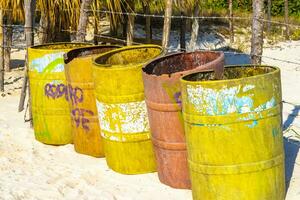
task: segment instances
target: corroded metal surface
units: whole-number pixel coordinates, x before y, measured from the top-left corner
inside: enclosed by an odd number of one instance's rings
[[[146,65],[143,69],[143,77],[145,89],[145,93],[153,144],[155,151],[158,168],[158,172],[161,182],[176,188],[190,188],[190,180],[188,171],[187,154],[181,108],[180,77],[193,72],[197,72],[205,70],[215,70],[219,78],[221,78],[224,65],[224,54],[220,52],[195,52],[191,53],[179,53],[166,56],[155,60]]]

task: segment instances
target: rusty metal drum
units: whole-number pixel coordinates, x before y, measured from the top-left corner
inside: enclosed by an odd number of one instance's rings
[[[224,53],[218,52],[198,51],[200,52],[182,53],[178,53],[159,58],[147,64],[143,69],[143,78],[145,90],[146,101],[152,138],[152,142],[154,146],[155,154],[157,162],[159,179],[163,183],[176,188],[190,188],[190,180],[188,171],[187,154],[183,122],[181,108],[181,101],[180,78],[184,75],[205,70],[214,70],[220,78],[222,75],[224,64]]]

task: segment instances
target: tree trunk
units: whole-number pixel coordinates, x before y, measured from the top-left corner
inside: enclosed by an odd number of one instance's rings
[[[51,41],[51,36],[49,24],[49,17],[47,12],[45,13],[43,13],[42,11],[41,16],[39,24],[39,43],[42,44],[47,43]]]
[[[12,27],[10,25],[12,25],[12,12],[10,11],[7,12],[6,21],[6,25],[8,25],[5,29],[4,40],[4,67],[6,72],[9,72],[10,70],[10,61],[11,55],[12,37],[13,36]]]
[[[152,39],[151,28],[151,18],[150,16],[146,16],[145,19],[145,26],[146,38],[146,42],[150,44]],[[146,15],[149,15],[150,13],[150,7],[144,3],[143,4],[143,10]]]
[[[284,3],[285,3],[284,6],[285,18],[286,30],[285,35],[286,33],[286,39],[289,39],[290,34],[289,25],[288,26],[289,20],[289,9],[288,0],[285,0]]]
[[[251,55],[252,63],[255,64],[261,64],[261,58],[263,51],[263,28],[264,22],[263,24],[264,14],[264,2],[260,0],[253,0],[253,15],[252,32],[251,51]]]
[[[99,31],[98,27],[98,23],[99,25],[97,18],[96,20],[97,16],[96,16],[94,20],[94,44],[97,45],[98,45],[99,41],[99,37],[98,36],[99,32],[98,29]]]
[[[126,14],[121,14],[123,15],[119,15],[121,16],[122,26],[122,37],[125,38],[127,37],[127,33],[128,19],[128,15]],[[121,6],[122,13],[127,13],[127,9],[125,5],[123,3]]]
[[[36,6],[36,0],[24,0],[25,20],[25,26],[24,24],[25,32],[26,46],[29,47],[33,45],[34,45],[34,34],[33,30],[34,22],[34,14]],[[29,85],[28,72],[29,67],[28,66],[28,52],[27,50],[26,56],[24,81],[22,87],[19,105],[19,112],[23,111],[24,109],[24,104],[26,96],[26,89],[28,92],[28,96],[29,96],[28,100],[29,110],[29,118],[31,126],[31,128],[33,124],[32,117],[31,103],[30,92],[30,88],[27,86]]]
[[[229,15],[230,19],[229,21],[230,37],[230,43],[232,44],[234,41],[234,26],[233,11],[233,4],[232,0],[229,0]]]
[[[3,29],[3,10],[0,10],[0,46],[1,44],[0,51],[0,92],[4,92],[4,47],[3,49],[4,44]]]
[[[186,36],[185,38],[186,32],[186,18],[182,18],[180,21],[181,25],[180,23],[180,47],[182,51],[185,51],[186,49]],[[181,13],[182,17],[184,14],[182,11]]]
[[[81,4],[80,13],[80,17],[79,21],[78,30],[77,34],[76,39],[78,42],[83,42],[85,41],[86,31],[88,21],[88,17],[89,15],[87,10],[89,10],[92,2],[92,0],[83,0]]]
[[[162,46],[164,50],[165,54],[166,53],[168,48],[170,36],[171,24],[172,8],[173,0],[165,0],[165,9],[164,24],[163,31]]]
[[[199,22],[198,18],[194,18],[192,24],[192,29],[190,42],[189,47],[190,45],[190,51],[194,51],[196,49],[197,41],[199,33]],[[199,6],[198,2],[199,4],[198,0],[195,5],[194,12],[193,10],[193,15],[194,17],[198,17],[199,16],[200,8],[199,10]]]
[[[267,18],[268,21],[267,26],[267,32],[270,32],[271,30],[271,21],[270,23],[271,19],[271,15],[272,1],[270,0],[268,0],[268,4],[266,5],[268,5]]]
[[[134,15],[128,15],[128,19],[127,34],[127,44],[128,46],[133,44],[134,34],[134,22],[135,18]],[[128,6],[129,6],[128,12],[132,13],[133,11],[134,13],[135,8],[134,1],[132,0],[128,2]]]

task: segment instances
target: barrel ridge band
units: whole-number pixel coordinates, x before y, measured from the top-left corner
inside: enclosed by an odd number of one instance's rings
[[[181,106],[179,104],[175,103],[165,103],[167,104],[153,102],[146,99],[145,102],[146,100],[147,107],[153,110],[164,112],[177,112],[182,110]]]
[[[256,120],[263,119],[276,116],[280,114],[281,110],[281,104],[279,104],[274,107],[269,109],[257,112],[251,112],[240,114],[236,113],[227,115],[207,116],[203,116],[192,114],[190,114],[183,112],[183,115],[184,121],[193,125],[194,124],[195,125],[200,123],[204,125],[223,125],[235,123],[240,122],[244,122]]]
[[[45,107],[32,106],[32,113],[39,115],[66,115],[70,116],[70,112],[69,109],[62,109],[56,108],[58,109]],[[69,108],[68,106],[67,108]]]
[[[97,92],[96,90],[96,96],[98,101],[102,103],[112,104],[127,103],[137,102],[144,101],[145,98],[144,93],[140,93],[127,95],[113,96],[101,95],[101,92]]]
[[[107,140],[118,142],[138,142],[143,141],[150,140],[150,133],[149,131],[136,133],[112,133],[108,131],[105,130],[104,131],[102,127],[101,132],[101,136]],[[110,139],[112,138],[119,138],[117,139]]]
[[[184,151],[188,148],[186,148],[186,143],[184,142],[168,142],[156,139],[152,137],[152,139],[153,145],[163,149],[169,150],[173,150]]]
[[[41,73],[29,71],[29,74],[30,82],[33,82],[35,80],[56,80],[65,81],[65,76],[64,72],[57,72],[45,73]]]
[[[95,87],[94,82],[76,82],[68,81],[67,79],[66,83],[67,81],[67,85],[71,85],[73,87],[80,87],[82,89],[88,89],[86,90],[90,89],[94,89]]]
[[[261,161],[256,162],[239,164],[235,165],[226,165],[222,166],[210,165],[206,165],[198,164],[190,160],[188,160],[189,166],[192,171],[202,174],[215,175],[236,174],[240,174],[251,173],[265,170],[283,164],[284,157],[282,153],[281,155],[271,158],[273,159]]]

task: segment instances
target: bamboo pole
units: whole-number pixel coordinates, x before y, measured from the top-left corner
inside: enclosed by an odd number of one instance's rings
[[[10,70],[11,51],[12,41],[13,31],[11,26],[8,26],[11,25],[12,25],[13,21],[12,20],[13,11],[11,10],[7,10],[5,14],[6,21],[6,25],[8,25],[5,29],[4,38],[4,47],[5,45],[4,52],[4,66],[5,72],[9,72]]]
[[[183,17],[180,21],[181,25],[180,23],[180,47],[184,52],[186,48],[186,36],[185,38],[186,32],[186,19],[184,18]],[[184,12],[181,12],[181,15],[184,15]]]
[[[229,21],[230,37],[230,42],[231,44],[234,43],[234,26],[233,11],[233,1],[231,0],[229,0],[229,15],[230,19]]]
[[[3,92],[4,92],[4,72],[5,74],[4,69],[4,47],[3,49],[4,44],[3,29],[3,11],[1,8],[0,13],[0,46],[1,44],[0,51],[0,91]]]
[[[27,48],[33,45],[34,45],[34,34],[33,30],[34,20],[34,15],[36,4],[36,0],[24,0],[25,20],[25,26],[24,24],[25,34],[26,44]],[[26,91],[28,92],[28,96],[29,96],[28,100],[29,110],[29,119],[31,122],[31,126],[33,125],[32,118],[31,106],[30,89],[28,86],[29,85],[28,72],[29,67],[28,66],[28,52],[26,53],[25,64],[24,81],[22,87],[18,111],[20,112],[24,110],[24,106],[26,95]]]
[[[284,6],[284,11],[285,17],[284,21],[285,19],[286,28],[285,33],[286,39],[289,39],[290,34],[289,25],[288,26],[289,20],[289,5],[288,0],[285,0],[284,3],[285,3]]]
[[[271,15],[272,1],[270,0],[268,0],[268,4],[266,5],[268,5],[267,18],[268,21],[267,26],[267,31],[270,32],[271,30]]]
[[[151,18],[150,16],[146,16],[145,19],[145,27],[146,37],[146,41],[149,45],[150,44],[152,40],[151,27]],[[142,2],[143,8],[143,10],[146,15],[150,15],[150,9],[149,5],[148,5],[144,2]]]
[[[166,54],[167,50],[169,43],[170,36],[171,24],[172,8],[173,0],[165,0],[165,4],[166,6],[165,11],[164,24],[163,31],[162,46]]]
[[[260,0],[253,0],[253,16],[252,31],[251,50],[251,59],[253,64],[261,64],[261,58],[263,51],[263,28],[264,22],[263,24],[264,14],[264,2]]]
[[[76,40],[80,42],[84,42],[85,40],[86,33],[86,29],[88,21],[88,14],[87,10],[89,10],[92,0],[83,0],[81,4],[79,24],[78,26],[78,30],[76,38]]]
[[[133,44],[134,34],[134,25],[135,21],[134,23],[135,18],[134,15],[130,15],[128,16],[127,33],[127,44],[128,46]],[[130,11],[130,12],[134,12],[135,8],[134,2],[135,1],[131,0],[128,3],[128,7]]]
[[[196,18],[194,18],[192,21],[192,26],[191,37],[189,47],[190,47],[190,51],[194,51],[196,49],[197,39],[198,41],[199,29],[199,20]],[[193,16],[196,17],[198,17],[200,12],[199,3],[200,3],[199,0],[197,0],[194,6],[195,6],[193,12]]]

